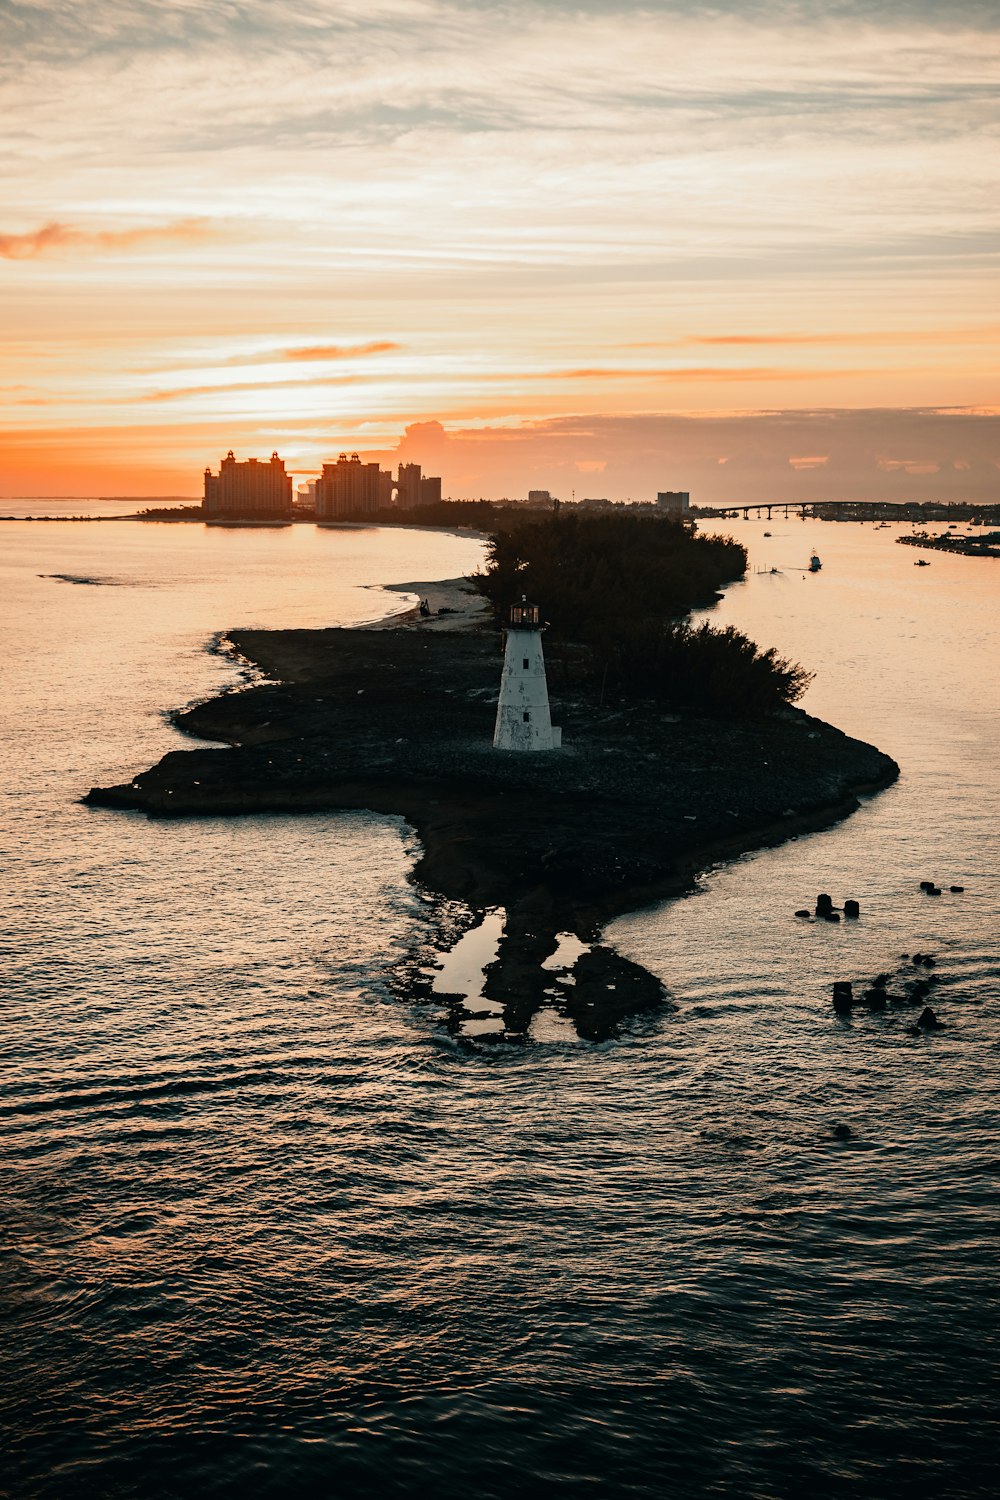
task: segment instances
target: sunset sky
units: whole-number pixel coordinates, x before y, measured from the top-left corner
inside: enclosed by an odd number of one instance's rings
[[[650,498],[657,488],[690,488],[695,502],[772,496],[1000,499],[998,88],[1000,7],[954,0],[845,0],[841,3],[480,3],[476,0],[0,0],[4,139],[0,233],[3,343],[0,495],[199,494],[201,470],[232,446],[241,458],[277,449],[300,478],[343,449],[422,461],[452,495],[523,495],[530,484],[563,494]]]

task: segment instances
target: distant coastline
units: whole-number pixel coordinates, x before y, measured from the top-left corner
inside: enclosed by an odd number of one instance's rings
[[[206,512],[201,501],[190,497],[122,497],[41,497],[19,500],[23,505],[70,504],[130,505],[143,508],[111,513],[39,514],[1,514],[0,521],[93,521],[122,520],[172,524],[196,524],[236,528],[281,527],[289,525],[346,526],[404,526],[485,531],[509,517],[541,509],[525,500],[443,500],[426,507],[403,509],[393,507],[319,518],[314,510],[297,501],[290,514],[279,515]],[[772,514],[826,522],[884,525],[968,524],[979,527],[1000,529],[1000,504],[960,502],[744,501],[715,506],[693,506],[683,514],[692,520],[715,519],[772,520]],[[629,511],[656,513],[654,505],[603,502],[552,503],[565,514],[625,513]]]
[[[942,535],[934,536],[924,533],[896,538],[898,543],[919,548],[941,551],[959,555],[981,557],[1000,557],[1000,530],[979,536],[951,536],[946,533]]]
[[[112,513],[40,514],[0,514],[0,520],[74,520],[139,520],[150,523],[210,525],[237,528],[275,528],[292,525],[335,526],[424,526],[428,529],[456,529],[483,532],[510,516],[548,509],[522,499],[479,501],[472,499],[446,499],[432,505],[405,510],[395,507],[318,517],[316,511],[297,502],[290,514],[245,514],[206,510],[199,499],[177,496],[119,496],[78,497],[79,504],[143,505],[141,509]],[[860,525],[919,525],[966,522],[970,525],[1000,529],[1000,504],[972,504],[966,501],[740,501],[725,505],[695,505],[683,514],[693,520],[742,519],[772,520],[772,515]],[[654,505],[607,501],[552,502],[564,514],[625,513],[629,510],[656,513]],[[71,504],[73,496],[49,496],[21,500],[22,505]]]

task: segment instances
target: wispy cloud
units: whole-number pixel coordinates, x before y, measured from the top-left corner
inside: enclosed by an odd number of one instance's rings
[[[804,346],[887,347],[901,345],[994,345],[1000,342],[1000,324],[988,322],[964,327],[928,327],[884,329],[860,328],[836,331],[779,331],[767,333],[738,333],[690,334],[666,340],[642,340],[619,346],[626,349],[658,349],[694,347],[781,347]]]
[[[920,475],[937,474],[940,470],[941,464],[931,459],[922,459],[918,458],[900,459],[882,457],[877,460],[877,468],[885,473],[903,472],[909,475]]]
[[[276,394],[296,389],[304,390],[311,387],[322,386],[337,387],[351,385],[369,380],[374,377],[351,373],[353,374],[315,379],[280,381],[253,381],[207,384],[156,390],[145,393],[135,399],[141,402],[165,402],[210,396],[222,397],[238,393],[271,391]]]
[[[995,344],[1000,337],[1000,326],[993,324],[959,328],[874,330],[859,330],[835,332],[755,334],[728,334],[706,335],[687,341],[702,346],[834,346],[839,345],[852,347],[918,344]]]
[[[138,226],[119,230],[86,230],[64,222],[51,221],[32,231],[21,233],[0,233],[0,258],[15,260],[29,260],[50,254],[75,251],[128,251],[155,241],[179,243],[205,240],[219,232],[204,219],[186,218],[163,224]]]
[[[857,375],[857,371],[831,369],[827,367],[801,368],[720,366],[668,367],[653,368],[633,367],[596,367],[531,373],[516,378],[557,382],[566,380],[601,381],[649,380],[706,383],[796,381],[837,378],[844,379]]]
[[[325,345],[290,348],[283,351],[283,357],[288,360],[311,362],[323,362],[356,359],[372,355],[398,351],[402,346],[397,343],[389,341],[379,341],[354,345]]]

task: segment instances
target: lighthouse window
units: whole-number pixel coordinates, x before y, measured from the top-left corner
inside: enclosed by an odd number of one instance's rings
[[[530,723],[530,714],[527,710],[523,714],[523,723]]]
[[[529,668],[529,659],[524,657],[523,662],[523,670],[527,671]]]

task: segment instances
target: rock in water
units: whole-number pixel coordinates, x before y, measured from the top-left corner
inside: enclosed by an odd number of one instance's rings
[[[857,900],[850,899],[845,901],[843,910],[845,918],[856,919],[860,916],[860,906]]]
[[[839,1140],[847,1140],[853,1138],[854,1134],[853,1130],[847,1125],[842,1123],[837,1123],[833,1128],[833,1136]]]
[[[839,1014],[849,1014],[853,1005],[853,987],[851,981],[836,981],[833,986],[833,1007]]]
[[[943,1023],[940,1022],[933,1010],[929,1007],[925,1007],[918,1019],[916,1025],[923,1030],[934,1030],[943,1028]]]

